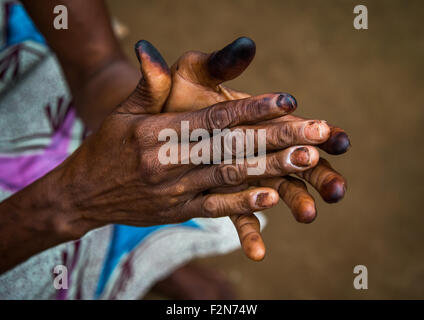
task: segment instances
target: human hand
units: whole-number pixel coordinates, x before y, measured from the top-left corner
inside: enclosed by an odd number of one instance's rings
[[[171,69],[173,87],[163,111],[175,112],[193,110],[219,102],[250,97],[250,95],[222,86],[223,82],[234,79],[244,71],[255,56],[255,43],[248,38],[239,38],[221,50],[209,54],[193,51],[188,52],[181,56]],[[256,124],[256,129],[266,124],[275,124],[267,129],[267,135],[274,137],[273,143],[267,145],[267,149],[277,149],[299,144],[319,145],[321,149],[330,154],[338,155],[346,152],[350,144],[348,136],[342,129],[330,125],[330,134],[325,134],[324,130],[316,130],[311,139],[307,139],[306,132],[315,127],[318,120],[309,120],[291,115],[287,115],[262,123]],[[315,218],[317,212],[314,199],[307,190],[306,184],[302,180],[289,176],[283,176],[270,179],[263,179],[255,183],[264,186],[271,187],[279,192],[281,198],[288,205],[297,221],[307,223],[312,222]],[[297,174],[315,188],[326,202],[333,203],[342,199],[346,190],[346,182],[342,175],[335,171],[327,160],[321,158],[317,166]],[[252,212],[247,214],[230,216],[240,236],[242,246],[247,256],[254,260],[262,260],[265,254],[265,247],[260,232],[259,221]],[[236,188],[227,189],[219,188],[218,192],[233,192],[247,189],[248,185],[244,184]]]
[[[171,89],[171,73],[157,50],[148,41],[140,41],[136,47],[141,66],[142,78],[134,92],[106,118],[99,130],[92,135],[63,163],[55,170],[61,181],[64,212],[58,219],[62,224],[62,229],[67,230],[77,237],[96,227],[112,223],[146,226],[181,222],[196,217],[220,217],[232,214],[244,214],[274,206],[278,201],[278,194],[273,188],[261,187],[225,194],[218,193],[202,194],[206,191],[220,187],[239,185],[254,179],[247,172],[249,164],[245,161],[241,164],[196,165],[190,161],[182,165],[184,157],[182,151],[183,143],[178,142],[179,151],[177,164],[163,164],[158,157],[161,148],[165,143],[158,140],[162,130],[174,130],[182,140],[181,123],[187,121],[191,132],[202,128],[208,130],[230,128],[236,129],[251,123],[274,119],[292,112],[295,107],[290,96],[281,93],[269,94],[239,100],[225,101],[203,109],[188,112],[155,114],[162,109]],[[316,165],[319,155],[315,147],[291,147],[265,156],[266,170],[255,178],[270,178],[304,171]],[[266,144],[273,143],[271,136]]]

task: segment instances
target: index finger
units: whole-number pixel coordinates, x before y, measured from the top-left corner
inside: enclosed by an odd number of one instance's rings
[[[345,153],[349,148],[351,146],[349,137],[346,132],[342,129],[336,126],[327,123],[330,128],[330,135],[327,141],[317,146],[320,147],[319,148],[332,155],[339,155]],[[301,117],[290,114],[283,117],[271,119],[268,123],[277,123],[290,121],[294,121],[307,120],[306,118]]]
[[[169,128],[173,129],[180,135],[182,130],[181,125],[182,121],[189,121],[189,132],[198,129],[205,129],[210,132],[217,129],[231,128],[237,125],[256,123],[261,121],[268,120],[286,115],[296,109],[297,105],[296,100],[290,94],[284,93],[275,93],[273,94],[265,94],[238,100],[227,101],[221,102],[206,108],[190,112],[176,113],[169,124]]]

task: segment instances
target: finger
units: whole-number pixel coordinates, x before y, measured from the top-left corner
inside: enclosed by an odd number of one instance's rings
[[[185,219],[189,219],[198,217],[207,218],[215,218],[233,215],[244,214],[249,214],[255,211],[262,210],[273,207],[277,204],[279,199],[278,194],[275,190],[268,188],[255,188],[234,193],[222,194],[216,194],[200,195],[183,206],[180,210]]]
[[[130,96],[121,108],[127,112],[139,114],[142,113],[159,113],[161,110],[169,94],[171,86],[171,77],[169,68],[165,61],[155,47],[149,42],[145,40],[139,40],[135,46],[135,51],[140,64],[140,66],[142,77],[133,93]]]
[[[207,69],[210,76],[210,80],[216,80],[216,85],[225,81],[231,80],[239,76],[248,66],[254,58],[256,51],[256,45],[252,39],[245,37],[240,37],[222,49],[211,54],[209,56],[207,60]]]
[[[328,124],[330,128],[330,134],[328,140],[318,146],[323,150],[329,154],[335,155],[339,155],[344,153],[348,150],[351,145],[350,140],[346,132],[342,129],[338,127]],[[283,117],[272,119],[265,123],[279,123],[287,121],[295,121],[306,120],[304,118],[290,114]]]
[[[249,214],[235,215],[230,216],[238,234],[242,248],[247,257],[255,261],[260,261],[264,259],[266,251],[264,242],[261,235],[260,230],[260,223],[257,217],[252,213]]]
[[[199,164],[198,161],[205,161],[204,164],[208,164],[215,160],[221,160],[234,157],[244,158],[248,156],[248,149],[252,155],[259,150],[259,143],[263,144],[267,151],[284,149],[291,146],[298,145],[317,145],[327,140],[329,136],[330,130],[325,121],[313,120],[305,120],[303,121],[294,121],[284,122],[277,124],[242,126],[235,127],[219,135],[215,135],[212,139],[202,137],[201,141],[198,141],[200,137],[192,136],[192,141],[189,146],[190,151],[187,155],[196,155],[198,160],[194,165]],[[259,134],[265,135],[265,143],[263,143],[263,139],[259,138]],[[179,163],[190,163],[187,160]]]
[[[181,135],[183,121],[188,121],[189,129],[190,134],[194,129],[205,129],[211,132],[216,129],[230,128],[239,125],[253,123],[278,117],[285,115],[291,112],[297,107],[296,100],[291,95],[284,93],[279,93],[275,94],[265,94],[249,98],[238,100],[221,102],[207,108],[190,112],[176,113],[168,127],[174,130]]]
[[[238,234],[242,248],[247,257],[255,261],[259,261],[263,260],[265,253],[265,246],[260,231],[260,223],[254,213],[248,213],[250,214],[231,215],[230,218],[234,225]],[[239,186],[221,187],[215,188],[210,190],[210,192],[217,193],[231,193],[242,191],[248,189],[249,185],[247,184],[243,184]]]
[[[246,37],[242,37],[237,39],[222,49],[208,54],[195,51],[191,51],[184,54],[172,67],[173,73],[176,73],[189,82],[212,88],[223,82],[234,79],[244,71],[253,59],[255,55],[256,49],[255,43],[250,39]]]
[[[243,37],[236,40],[221,50],[209,54],[193,51],[185,53],[172,67],[173,89],[165,105],[163,110],[167,112],[177,112],[197,110],[224,101],[246,98],[251,96],[225,87],[221,85],[222,82],[233,79],[242,73],[250,63],[254,57],[255,53],[255,44],[250,38]]]
[[[289,176],[279,178],[265,179],[260,180],[260,185],[266,187],[271,187],[278,191],[281,198],[289,208],[297,221],[303,223],[310,223],[315,220],[317,212],[316,209],[315,202],[312,196],[308,193],[306,185],[302,180]]]
[[[333,169],[327,160],[320,158],[318,163],[315,167],[305,171],[297,173],[298,176],[304,179],[310,183],[319,193],[324,200],[329,203],[334,203],[339,201],[343,198],[347,188],[347,184],[343,176]]]
[[[350,140],[347,134],[343,129],[330,125],[330,136],[328,140],[319,146],[322,150],[326,151],[329,154],[335,155],[339,155],[344,153],[348,150],[351,145]]]
[[[190,171],[179,180],[186,186],[187,191],[198,192],[218,187],[240,185],[246,182],[263,178],[278,177],[293,173],[304,171],[316,165],[319,159],[319,153],[313,146],[299,146],[297,147],[291,147],[279,152],[259,156],[254,159],[246,159],[241,163],[237,164],[228,164],[210,165],[194,169]]]
[[[255,261],[260,261],[264,259],[265,253],[265,246],[260,231],[260,223],[258,219],[253,212],[248,214],[232,215],[231,214],[230,218],[234,225],[238,234],[242,248],[247,257]],[[211,189],[210,193],[211,192],[218,193],[222,193],[237,192],[248,189],[249,185],[247,184],[243,184],[239,186],[221,187]]]

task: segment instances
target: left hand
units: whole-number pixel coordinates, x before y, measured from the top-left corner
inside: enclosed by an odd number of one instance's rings
[[[243,37],[236,40],[221,50],[208,54],[195,51],[190,51],[182,55],[171,68],[172,78],[172,88],[163,112],[179,112],[200,109],[218,102],[250,97],[250,95],[222,86],[223,82],[234,79],[244,71],[253,59],[256,51],[255,44],[251,39]],[[306,184],[300,179],[289,176],[260,180],[256,183],[262,186],[272,187],[279,192],[281,198],[291,210],[297,221],[305,223],[311,223],[316,218],[316,209],[315,202],[312,196],[307,190]],[[298,175],[312,185],[326,202],[333,203],[342,199],[346,190],[346,182],[342,175],[333,169],[327,160],[321,158],[317,166]],[[265,246],[260,231],[259,221],[253,213],[230,216],[239,235],[244,252],[250,258],[257,261],[262,260],[265,254]],[[294,123],[300,125],[296,128],[305,128],[306,119],[292,115],[287,115],[267,122],[276,124],[275,130],[279,132],[278,136],[284,140],[287,145],[300,144],[314,144],[313,141],[294,141],[290,138],[296,137]],[[319,147],[327,153],[336,155],[345,153],[350,145],[348,135],[341,128],[330,126],[331,131],[327,140],[320,143]],[[227,189],[229,193],[245,189],[249,185],[243,185],[236,188]],[[278,147],[282,147],[280,142]]]

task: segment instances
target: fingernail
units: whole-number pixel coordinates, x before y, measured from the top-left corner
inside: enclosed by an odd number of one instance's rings
[[[161,55],[158,51],[149,41],[145,40],[139,40],[135,45],[135,52],[138,60],[141,64],[141,60],[140,53],[142,52],[146,53],[150,58],[151,63],[156,63],[160,65],[163,68],[167,69],[168,67],[165,61]]]
[[[295,109],[297,108],[297,102],[295,98],[292,95],[285,93],[279,95],[276,102],[277,106],[282,108],[287,112],[291,112]]]
[[[211,55],[208,62],[208,69],[211,75],[218,79],[231,80],[240,74],[250,63],[255,56],[256,48],[255,43],[250,38],[244,37],[240,37],[227,46]]]
[[[319,192],[324,200],[328,203],[335,203],[339,201],[344,197],[346,190],[346,186],[345,182],[340,179],[336,178],[333,178],[322,186],[319,191]]]
[[[267,192],[261,192],[257,194],[256,195],[256,199],[255,203],[258,208],[268,208],[272,206],[272,201],[269,196],[269,193]]]
[[[330,137],[326,143],[328,144],[328,152],[333,155],[337,155],[345,153],[349,148],[351,145],[350,140],[348,136],[345,132],[341,131],[331,136]]]
[[[317,142],[322,141],[325,136],[329,137],[328,136],[328,131],[329,129],[325,121],[308,121],[304,128],[304,132],[306,139]]]
[[[291,163],[296,166],[301,167],[306,167],[310,165],[311,163],[309,151],[307,147],[300,147],[295,150],[294,150],[290,156]]]

